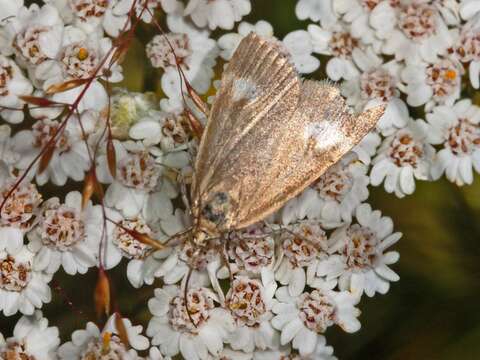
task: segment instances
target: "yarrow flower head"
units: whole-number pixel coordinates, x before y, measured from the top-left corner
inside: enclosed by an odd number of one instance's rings
[[[3,119],[11,123],[18,123],[23,122],[24,114],[21,110],[25,102],[21,100],[20,96],[30,95],[33,91],[33,87],[31,83],[23,74],[21,70],[13,60],[2,55],[0,55],[0,114]]]
[[[430,64],[421,62],[407,65],[401,75],[406,87],[405,91],[407,94],[407,103],[412,106],[416,106],[425,105],[427,111],[433,107],[435,103],[446,104],[451,106],[460,96],[461,78],[464,72],[463,68],[460,63],[453,58],[446,57]]]
[[[229,266],[234,266],[238,270],[256,274],[260,274],[263,268],[271,268],[274,262],[275,244],[274,239],[267,226],[260,224],[255,224],[245,229],[232,233],[229,240],[229,258],[234,262]]]
[[[77,273],[84,273],[91,267],[96,265],[98,249],[102,234],[103,223],[100,206],[89,203],[82,210],[82,195],[78,192],[69,192],[63,205],[58,198],[51,198],[44,203],[38,224],[28,235],[29,242],[28,248],[37,254],[34,260],[34,269],[53,274],[62,266],[66,273],[73,275]]]
[[[315,289],[310,292],[303,293],[298,297],[292,297],[286,287],[281,287],[276,293],[277,304],[273,308],[273,312],[277,314],[272,320],[272,325],[281,331],[281,344],[284,345],[292,341],[292,346],[299,351],[301,356],[307,356],[314,352],[316,347],[320,343],[325,345],[325,340],[323,334],[327,328],[333,325],[337,325],[347,332],[357,332],[360,328],[360,324],[357,318],[361,313],[355,306],[359,300],[347,291],[339,292],[328,290]]]
[[[340,290],[350,292],[358,297],[364,293],[371,297],[377,292],[384,294],[389,290],[389,282],[399,280],[398,275],[392,270],[388,266],[398,261],[399,255],[396,251],[383,252],[389,247],[397,242],[401,238],[401,233],[393,233],[393,224],[391,219],[387,217],[382,217],[378,210],[373,212],[369,204],[363,204],[356,208],[356,218],[358,223],[347,224],[335,230],[330,237],[328,253],[331,255],[318,263],[316,274],[327,279],[338,279],[338,286]]]
[[[281,235],[281,240],[280,257],[275,274],[275,278],[283,285],[287,285],[292,296],[297,296],[304,290],[305,286],[311,279],[322,255],[327,246],[327,237],[317,220],[301,222],[292,226]]]
[[[451,107],[443,105],[435,107],[426,117],[426,130],[428,135],[427,141],[434,145],[441,145],[442,147],[437,153],[431,170],[433,178],[438,179],[444,172],[450,181],[454,182],[458,185],[471,184],[473,180],[473,174],[472,167],[480,173],[480,108],[472,103],[470,99],[464,99],[457,102]]]
[[[161,104],[162,109],[168,112],[179,113],[183,108],[183,98],[181,97],[182,91],[186,91],[182,87],[179,79],[176,60],[188,78],[192,79],[191,86],[197,91],[202,94],[206,92],[214,75],[213,68],[216,62],[216,58],[218,54],[218,49],[215,41],[209,38],[208,33],[200,31],[189,23],[183,18],[176,15],[168,15],[167,20],[168,27],[172,32],[166,35],[156,35],[146,47],[147,57],[151,60],[153,67],[159,67],[165,70],[161,79],[162,89],[169,99],[162,99]],[[177,58],[173,56],[170,45],[174,48]]]
[[[267,270],[262,272],[262,282],[243,276],[236,277],[232,283],[229,291],[226,296],[226,307],[230,312],[236,324],[236,328],[230,335],[227,341],[234,350],[242,350],[246,352],[253,352],[255,348],[262,350],[269,349],[276,349],[279,343],[279,339],[278,335],[271,325],[270,320],[273,316],[271,309],[273,305],[273,297],[277,286],[272,273]]]
[[[459,61],[465,64],[468,64],[468,72],[471,85],[477,90],[480,86],[480,28],[476,21],[470,21],[462,26],[455,44],[449,50]]]
[[[87,144],[87,137],[94,132],[99,121],[99,114],[94,111],[84,111],[79,117],[75,116],[63,127],[60,121],[46,118],[40,119],[32,126],[31,130],[23,130],[16,133],[14,137],[14,150],[22,156],[16,166],[20,169],[26,169],[36,156],[47,146],[53,146],[53,153],[44,171],[36,174],[36,181],[41,185],[45,184],[49,180],[58,185],[64,185],[68,178],[78,181],[82,181],[89,166],[89,158]]]
[[[195,25],[201,28],[208,27],[211,31],[218,27],[224,29],[231,30],[233,27],[235,22],[240,21],[242,17],[250,13],[251,9],[250,0],[190,0],[186,6],[184,14],[190,16]]]
[[[22,316],[16,324],[13,332],[13,336],[2,341],[0,335],[0,358],[5,359],[29,359],[48,360],[56,358],[56,352],[60,341],[58,328],[53,326],[49,327],[47,319],[43,317],[42,312],[37,310],[31,316]]]
[[[19,311],[26,315],[33,315],[35,308],[41,308],[43,303],[48,303],[51,299],[51,294],[50,289],[47,284],[51,279],[51,275],[38,271],[33,268],[34,253],[28,250],[27,246],[23,246],[14,252],[0,248],[0,296],[2,300],[0,303],[0,308],[5,316],[9,316],[13,315]]]
[[[380,39],[384,39],[382,50],[385,54],[394,55],[397,60],[405,60],[408,62],[415,62],[421,60],[432,62],[436,61],[439,55],[445,54],[447,50],[453,43],[453,38],[441,13],[438,8],[428,1],[412,0],[405,3],[392,1],[384,1],[382,6],[376,6],[371,22],[376,30],[376,34]]]
[[[155,290],[155,297],[150,300],[148,304],[153,316],[147,328],[147,335],[152,336],[152,344],[159,345],[161,353],[168,356],[174,356],[180,352],[184,358],[207,358],[208,354],[216,356],[220,353],[227,333],[233,330],[233,320],[226,310],[215,306],[214,301],[216,297],[212,292],[205,288],[189,289],[187,293],[187,301],[183,296],[183,291],[176,286],[170,285]]]
[[[141,335],[142,330],[142,326],[138,325],[134,326],[130,320],[126,318],[122,318],[116,321],[116,317],[120,317],[119,313],[114,313],[108,320],[101,331],[93,322],[88,322],[85,330],[76,330],[72,335],[72,340],[61,345],[58,350],[58,355],[61,360],[88,359],[95,359],[105,357],[112,359],[138,360],[137,350],[146,350],[149,346],[149,341],[145,336]],[[123,334],[127,336],[130,349],[126,346],[121,337]],[[117,321],[123,322],[124,331],[117,328]]]
[[[355,209],[359,204],[367,199],[369,193],[367,188],[369,181],[367,174],[367,166],[358,160],[358,156],[354,153],[349,153],[341,159],[338,163],[331,167],[315,182],[296,199],[286,206],[283,213],[283,220],[286,224],[295,218],[302,219],[307,216],[310,219],[319,219],[323,226],[330,228],[335,227],[345,221],[350,221],[353,213]]]
[[[30,69],[33,75],[38,65],[47,60],[55,58],[59,51],[63,37],[64,25],[56,8],[47,3],[41,7],[35,4],[27,8],[23,7],[19,11],[1,30],[5,43],[0,45],[0,51],[5,55],[15,54],[17,62],[23,67]]]
[[[371,184],[376,187],[385,180],[384,185],[387,192],[393,192],[399,197],[411,194],[415,191],[415,179],[422,180],[430,180],[430,170],[435,152],[434,148],[426,142],[427,135],[420,122],[411,120],[405,128],[399,130],[393,135],[386,138],[378,150],[378,155],[374,158],[370,176]]]

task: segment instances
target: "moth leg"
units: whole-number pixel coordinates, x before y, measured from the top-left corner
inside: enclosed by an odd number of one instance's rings
[[[185,78],[187,92],[190,98],[198,109],[207,117],[209,116],[209,105],[205,102],[203,100],[200,96],[193,88]]]
[[[186,118],[187,118],[190,129],[194,136],[198,141],[200,141],[204,130],[204,127],[200,120],[194,115],[192,111],[187,108],[186,107],[184,111]]]
[[[190,321],[194,326],[196,329],[197,327],[197,325],[195,323],[190,310],[188,302],[188,288],[192,273],[193,273],[193,268],[190,267],[186,278],[184,289],[184,301],[187,314]]]
[[[230,249],[230,236],[228,236],[225,240],[224,238],[223,259],[224,261],[229,273],[230,282],[234,281],[233,280],[233,274],[228,256]]]
[[[180,190],[182,201],[183,202],[187,212],[191,215],[192,215],[191,208],[191,203],[190,199],[188,195],[187,186],[184,177],[179,173],[177,178],[180,186]]]
[[[223,307],[225,306],[225,295],[221,286],[218,279],[217,274],[218,271],[221,267],[216,266],[212,267],[207,265],[207,270],[212,287],[216,292],[218,296],[220,305]],[[223,251],[225,246],[225,245],[221,246],[228,240],[225,239],[223,234],[221,234],[219,239],[221,243],[217,244],[212,244],[216,241],[214,239],[210,239],[209,242],[214,250],[220,254],[222,262],[225,263],[230,272],[230,268],[227,254]],[[210,247],[209,245],[206,246]]]

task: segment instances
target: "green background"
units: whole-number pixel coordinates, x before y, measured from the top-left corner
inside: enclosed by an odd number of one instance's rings
[[[401,254],[400,262],[392,267],[401,277],[400,282],[392,284],[391,289],[386,295],[378,295],[373,298],[364,297],[360,304],[362,329],[353,335],[334,329],[329,329],[326,334],[328,343],[335,348],[335,354],[342,359],[480,359],[480,313],[479,309],[480,291],[480,225],[478,221],[480,213],[480,179],[477,175],[472,186],[458,187],[443,179],[433,183],[417,182],[417,189],[414,194],[403,199],[385,193],[384,188],[372,188],[369,200],[372,206],[393,219],[396,231],[403,232],[403,237],[395,247]],[[61,269],[54,279],[53,301],[42,309],[52,325],[57,325],[61,330],[62,342],[70,339],[71,332],[76,329],[84,328],[86,320],[94,320],[92,298],[97,274],[93,269],[86,275],[66,276]],[[142,45],[158,32],[153,26],[142,26],[138,31],[138,41],[134,42],[125,62],[125,80],[122,85],[136,91],[153,90],[159,93],[158,74],[146,62]],[[137,291],[127,281],[125,275],[126,265],[122,265],[109,272],[115,287],[115,299],[122,313],[137,323],[147,324],[149,315],[146,303],[152,295],[153,287],[145,287]],[[253,11],[245,20],[253,22],[263,18],[274,26],[276,36],[281,38],[292,30],[305,29],[309,22],[300,22],[294,17],[295,0],[259,0],[252,2]],[[19,315],[5,319],[1,317],[0,331],[8,338]],[[322,58],[322,68],[312,76],[322,78],[324,62]],[[47,192],[58,194],[58,188],[47,188]],[[475,98],[477,93],[469,92]]]

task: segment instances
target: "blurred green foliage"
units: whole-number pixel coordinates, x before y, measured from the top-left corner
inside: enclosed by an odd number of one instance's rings
[[[425,360],[480,359],[480,221],[480,177],[477,176],[473,185],[460,188],[443,179],[436,182],[418,182],[416,193],[401,200],[387,193],[381,187],[372,189],[369,201],[372,206],[393,219],[396,231],[402,231],[403,237],[396,246],[401,255],[400,262],[392,268],[401,276],[400,282],[392,284],[391,289],[386,295],[378,295],[371,299],[365,297],[360,304],[362,328],[357,334],[347,334],[337,329],[329,329],[327,334],[328,343],[334,346],[336,355],[343,360],[351,359],[392,360],[420,359]],[[42,308],[52,325],[57,325],[61,330],[62,341],[69,340],[72,330],[84,328],[87,320],[95,319],[93,307],[93,291],[96,280],[96,272],[92,269],[88,274],[71,277],[61,274],[55,275],[55,282],[62,290],[53,290],[53,301]],[[133,91],[155,90],[160,95],[157,72],[148,65],[144,54],[143,45],[158,32],[153,26],[143,25],[137,31],[138,38],[133,42],[124,65],[125,79],[122,85]],[[153,287],[133,288],[125,278],[126,266],[123,264],[109,272],[115,287],[116,298],[121,312],[135,323],[147,324],[150,316],[147,307],[147,301],[153,294]],[[281,38],[292,30],[305,29],[308,23],[297,20],[294,14],[296,0],[253,0],[253,12],[245,19],[251,23],[264,18],[274,26],[276,36]],[[2,317],[1,331],[8,337],[19,315],[6,319]],[[322,69],[312,76],[322,78]],[[479,97],[478,93],[471,93],[474,98]],[[74,305],[65,304],[70,299]]]

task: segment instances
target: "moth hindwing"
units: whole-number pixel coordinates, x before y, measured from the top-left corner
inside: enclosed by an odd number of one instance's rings
[[[383,106],[366,111],[358,116],[351,115],[337,87],[327,82],[302,81],[279,44],[262,38],[252,32],[242,40],[223,74],[220,88],[213,104],[205,131],[201,140],[195,166],[195,176],[191,192],[193,203],[192,210],[197,229],[214,236],[225,231],[243,228],[263,219],[278,209],[319,177],[365,136],[376,123],[383,113]]]

